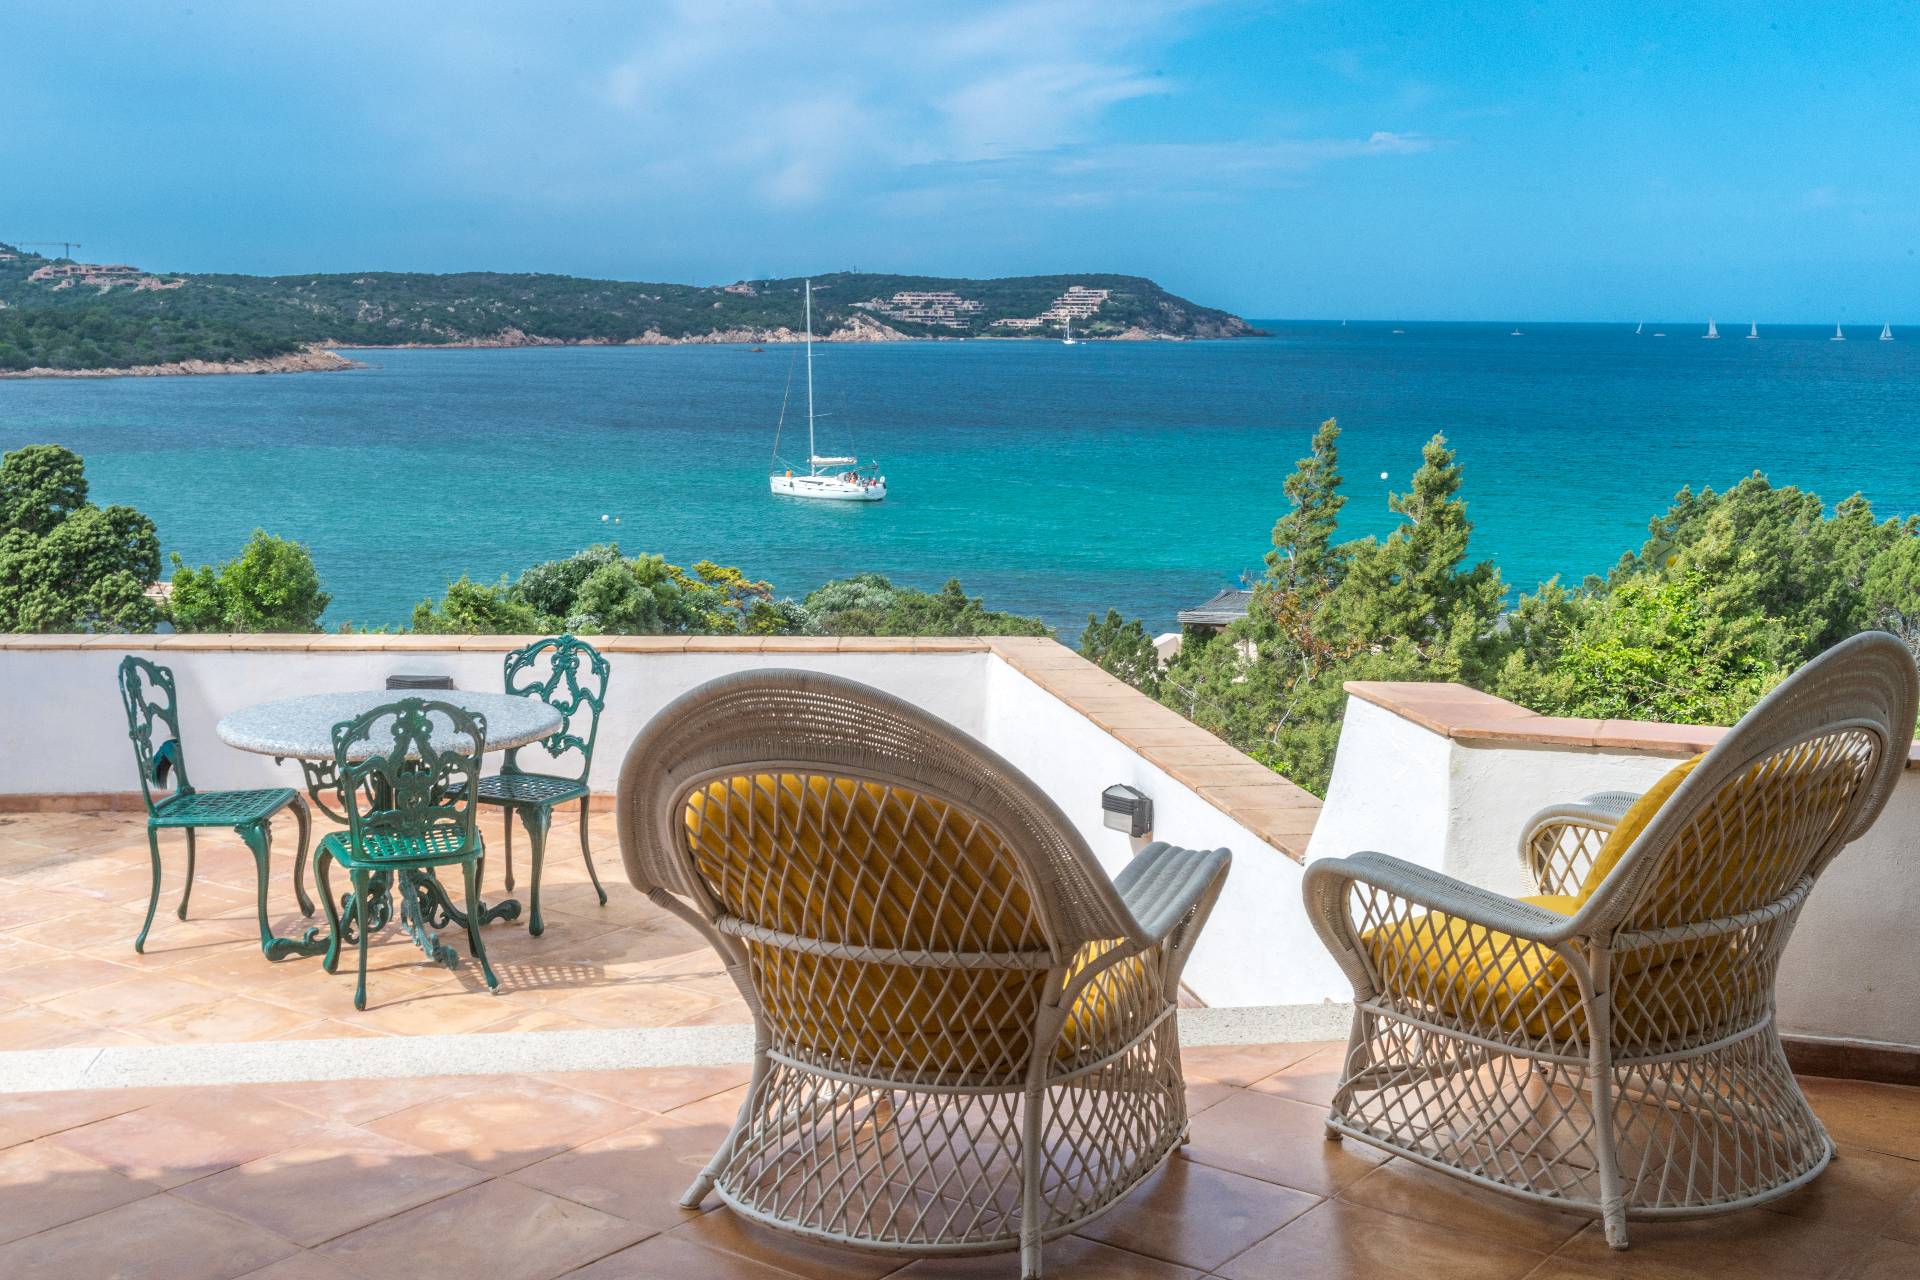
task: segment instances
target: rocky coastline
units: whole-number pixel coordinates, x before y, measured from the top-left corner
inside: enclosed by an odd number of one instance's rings
[[[95,378],[269,374],[335,371],[363,367],[364,363],[343,357],[318,344],[294,353],[239,361],[188,360],[152,365],[88,369],[61,369],[42,367],[0,372],[0,379],[47,378]]]

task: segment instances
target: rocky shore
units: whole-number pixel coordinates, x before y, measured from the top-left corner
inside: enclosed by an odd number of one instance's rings
[[[14,371],[0,371],[0,378],[98,378],[292,373],[341,370],[365,366],[317,345],[297,352],[279,356],[237,361],[188,360],[154,365],[92,369],[61,369],[38,367]]]

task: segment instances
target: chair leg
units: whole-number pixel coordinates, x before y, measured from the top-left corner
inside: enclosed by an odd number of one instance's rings
[[[342,921],[336,900],[332,892],[328,871],[334,860],[326,848],[321,848],[315,855],[313,866],[315,884],[328,920],[329,934],[327,947],[323,961],[323,970],[329,974],[336,974],[342,930]]]
[[[149,905],[143,923],[134,943],[135,953],[143,953],[145,941],[156,913],[161,884],[161,862],[156,829],[149,826],[147,834],[149,844],[152,876]]]
[[[479,894],[478,867],[476,861],[470,861],[462,864],[466,895],[467,930],[470,950],[481,966],[484,979],[490,991],[498,992],[498,980],[487,957],[480,925],[481,908]],[[536,855],[536,890],[537,895],[537,875],[538,861]]]
[[[311,831],[311,814],[305,799],[296,793],[291,806],[297,825],[297,845],[293,873],[293,879],[296,901],[304,918],[313,918],[316,907],[308,895],[305,883],[305,871],[309,855]]]
[[[513,864],[513,826],[514,808],[505,806],[502,810],[503,816],[505,867],[505,891],[510,892],[515,888],[515,880]]]
[[[275,941],[268,917],[268,889],[270,874],[270,853],[271,831],[266,821],[240,827],[235,830],[251,850],[256,866],[256,912],[262,951],[270,959],[277,959]]]
[[[757,1028],[755,1049],[750,1080],[731,1128],[713,1156],[684,1193],[679,1202],[682,1208],[698,1209],[712,1190],[720,1173],[730,1160],[735,1146],[756,1106],[757,1096],[771,1065],[767,1055],[771,1043],[764,1028]]]
[[[1023,1131],[1020,1158],[1022,1169],[1022,1211],[1020,1237],[1021,1280],[1040,1280],[1042,1271],[1041,1188],[1043,1165],[1041,1148],[1043,1135],[1041,1122],[1045,1091],[1029,1088],[1024,1099],[1022,1122]]]
[[[541,882],[546,840],[551,820],[551,810],[543,805],[522,808],[520,814],[527,831],[531,853],[531,879],[528,929],[530,936],[540,936],[545,929],[541,909]]]
[[[1615,1251],[1628,1248],[1625,1198],[1616,1147],[1611,1044],[1611,1004],[1609,991],[1611,953],[1594,947],[1588,955],[1588,972],[1583,974],[1576,968],[1582,999],[1587,1009],[1590,1046],[1588,1073],[1589,1092],[1594,1124],[1594,1145],[1599,1178],[1600,1201],[1606,1241]]]
[[[608,900],[607,894],[598,879],[590,848],[589,833],[589,797],[583,796],[580,802],[580,815],[579,819],[581,850],[592,883],[598,896],[599,904],[605,906]]]
[[[355,1009],[364,1011],[366,1004],[366,973],[369,939],[369,903],[370,875],[365,869],[353,868],[351,872],[354,887],[356,928],[358,949],[358,975],[354,1001]]]
[[[189,826],[185,831],[187,851],[186,877],[182,895],[176,912],[177,918],[183,920],[187,919],[187,911],[196,868],[196,831]]]

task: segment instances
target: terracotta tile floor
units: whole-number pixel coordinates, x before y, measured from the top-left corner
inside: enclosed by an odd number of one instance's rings
[[[162,900],[143,956],[131,948],[146,906],[150,876],[143,815],[118,813],[0,814],[0,1051],[74,1046],[119,1046],[390,1035],[747,1023],[748,1013],[710,948],[693,931],[631,889],[621,868],[613,814],[595,813],[589,825],[608,906],[598,905],[582,863],[574,818],[555,819],[542,890],[546,933],[533,939],[525,928],[527,856],[523,831],[515,833],[516,889],[524,908],[520,922],[488,925],[485,939],[502,991],[490,997],[467,955],[462,931],[443,931],[464,961],[455,972],[428,963],[396,926],[376,935],[369,959],[368,1010],[353,1010],[350,950],[330,978],[315,957],[268,962],[258,950],[252,855],[230,831],[203,832],[187,921],[174,916],[184,878],[185,840],[177,831],[162,834]],[[276,931],[289,936],[326,920],[300,917],[292,890],[293,826],[286,818],[277,824],[268,914]],[[481,819],[490,854],[486,898],[504,898],[501,822],[492,812]]]
[[[28,1095],[0,1099],[0,1276],[290,1279],[536,1280],[671,1276],[679,1280],[877,1280],[881,1277],[1012,1278],[1014,1255],[911,1262],[795,1241],[749,1224],[722,1207],[686,1212],[674,1200],[720,1139],[746,1078],[744,1067],[446,1079]],[[1415,1280],[1668,1280],[1683,1277],[1879,1280],[1920,1275],[1920,1090],[1816,1079],[1805,1082],[1816,1108],[1842,1138],[1843,1157],[1811,1187],[1771,1208],[1694,1222],[1634,1224],[1631,1251],[1608,1251],[1596,1224],[1487,1192],[1318,1136],[1319,1106],[1289,1095],[1314,1089],[1322,1045],[1190,1050],[1185,1058],[1196,1111],[1193,1142],[1126,1203],[1046,1252],[1049,1276],[1125,1280],[1411,1277]]]

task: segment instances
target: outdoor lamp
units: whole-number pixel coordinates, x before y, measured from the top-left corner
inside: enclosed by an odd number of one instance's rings
[[[1106,827],[1125,832],[1131,837],[1137,838],[1150,834],[1153,826],[1153,804],[1151,798],[1141,791],[1129,785],[1115,784],[1103,790],[1101,803]]]

